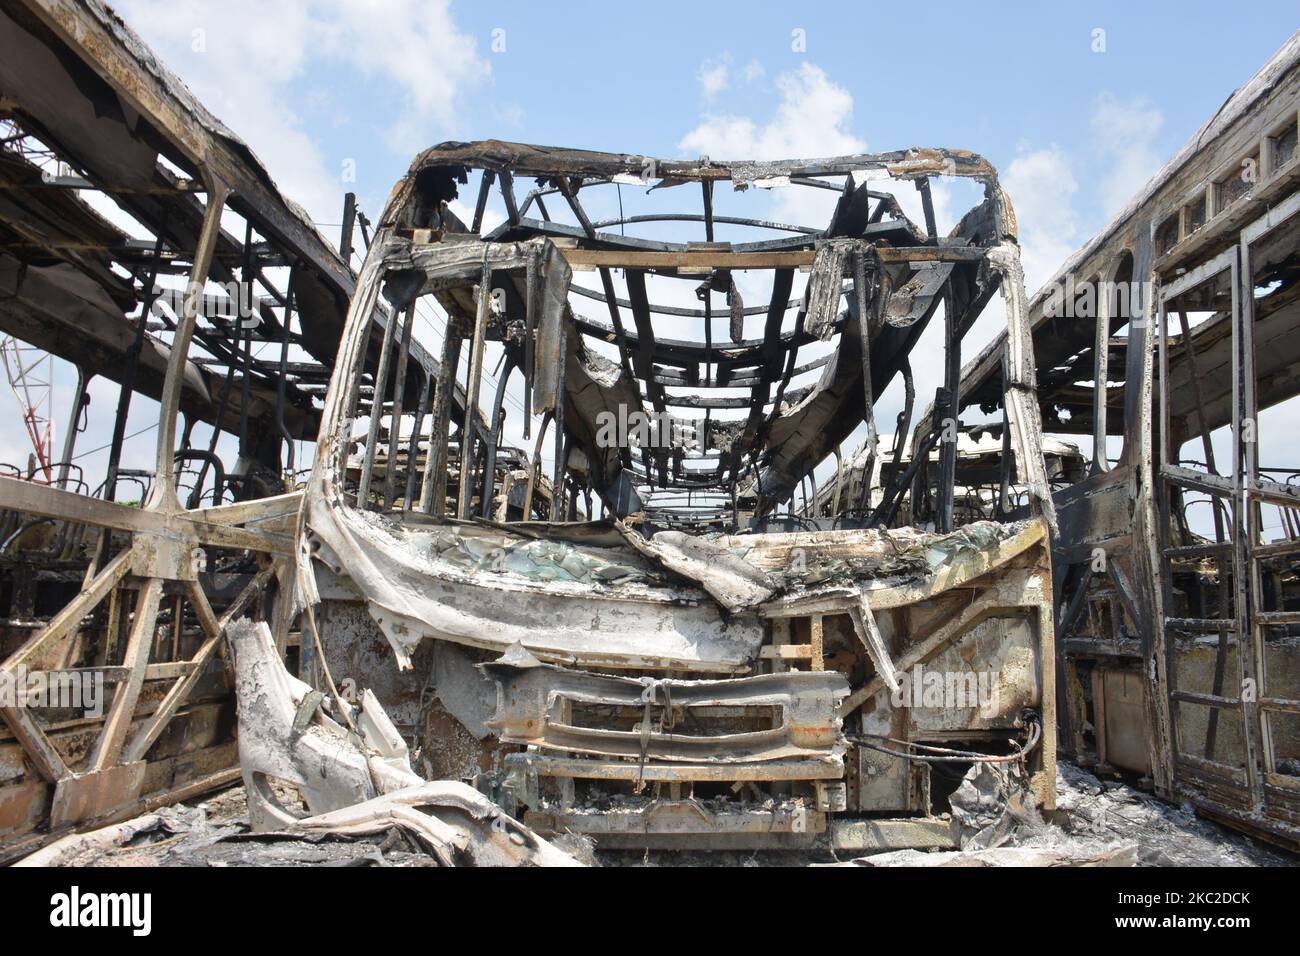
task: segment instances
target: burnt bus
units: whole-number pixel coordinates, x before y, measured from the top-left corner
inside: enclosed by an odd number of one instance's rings
[[[1051,559],[1054,511],[1044,457],[1014,212],[992,166],[969,151],[932,149],[777,162],[682,161],[488,141],[443,144],[421,153],[391,193],[360,272],[330,382],[299,535],[303,678],[318,687],[370,688],[407,744],[422,777],[466,780],[539,833],[585,832],[602,848],[894,847],[955,845],[954,794],[981,774],[1049,813],[1054,803],[1056,737]],[[992,503],[985,515],[954,507],[960,428],[953,428],[964,336],[997,293],[1005,306]],[[791,502],[848,438],[866,431],[865,456],[892,465],[868,494],[835,477],[836,508],[795,515]],[[984,197],[941,236],[930,194],[935,176],[972,181]],[[767,196],[824,199],[830,218],[812,226],[758,216]],[[918,358],[942,377],[935,414],[911,427]],[[892,383],[908,396],[891,443],[877,432],[874,408]],[[436,374],[411,375],[410,351],[432,329]],[[932,319],[943,349],[913,354]],[[470,412],[450,414],[457,388]]]
[[[1198,812],[1293,849],[1300,847],[1300,520],[1300,470],[1289,452],[1300,395],[1300,311],[1297,294],[1300,180],[1296,122],[1300,110],[1300,37],[1298,32],[1211,116],[1110,223],[1066,261],[1030,302],[1029,319],[1039,376],[1038,397],[1046,444],[1078,442],[1090,447],[1083,468],[1064,469],[1053,484],[1060,529],[1053,554],[1058,636],[1057,712],[1062,753],[1102,775],[1122,776]],[[988,354],[968,367],[959,387],[966,414],[998,405],[1001,387],[996,341]]]

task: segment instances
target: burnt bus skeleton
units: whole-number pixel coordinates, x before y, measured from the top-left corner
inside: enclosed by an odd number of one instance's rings
[[[1295,520],[1300,496],[1291,451],[1300,387],[1300,31],[1221,104],[1112,220],[1067,259],[1028,304],[1046,449],[1060,439],[1092,441],[1086,467],[1062,469],[1053,491],[1061,529],[1055,540],[1059,738],[1063,755],[1101,775],[1122,775],[1148,786],[1161,798],[1292,849],[1300,846],[1300,526]],[[998,340],[962,373],[960,404],[982,408],[1000,399]]]
[[[318,686],[367,685],[416,749],[425,775],[469,778],[538,832],[587,831],[603,846],[935,845],[950,840],[946,798],[972,763],[1018,768],[1040,806],[1051,809],[1056,769],[1049,534],[1055,521],[1043,461],[1014,215],[991,167],[974,153],[929,149],[780,163],[671,161],[494,142],[444,144],[422,153],[393,191],[360,273],[322,418],[316,466],[306,491],[299,554],[305,673]],[[1011,520],[952,525],[955,458],[937,432],[913,436],[915,462],[872,508],[845,500],[839,517],[783,532],[774,509],[865,420],[874,449],[874,404],[897,375],[912,389],[908,354],[940,305],[945,304],[945,385],[939,400],[951,402],[961,366],[960,340],[998,290],[1005,304],[1002,516],[1016,492],[1029,502]],[[832,220],[825,230],[714,214],[714,188],[728,185],[837,189]],[[690,192],[703,210],[591,221],[582,191],[612,183],[643,183],[674,197]],[[544,416],[531,465],[506,488],[498,485],[506,383],[519,371],[527,412]],[[416,300],[432,295],[448,316],[438,379],[420,390],[405,372]],[[986,195],[946,237],[936,235],[929,177],[974,177]],[[453,433],[446,400],[465,349],[467,408],[483,407],[486,342],[504,347],[504,367],[490,408]],[[600,425],[630,411],[671,421],[678,408],[705,412],[651,444],[598,442]],[[651,303],[646,279],[702,282],[699,311]],[[902,692],[916,665],[962,690],[987,677],[993,693],[935,697]],[[698,223],[704,242],[672,243],[630,235],[642,222]],[[893,195],[867,186],[884,175],[921,192],[927,225],[911,223]],[[704,342],[656,337],[656,313],[703,317]],[[745,306],[734,279],[743,269],[771,276],[771,302]],[[745,243],[716,241],[715,225],[786,233]],[[463,224],[448,205],[476,179],[474,221]],[[490,193],[503,200],[506,222],[480,237]],[[395,318],[380,337],[370,327],[383,296]],[[800,367],[799,348],[819,340],[831,350]],[[595,271],[603,292],[572,283],[574,270]],[[554,443],[554,473],[541,475],[542,442]],[[745,317],[764,316],[762,337],[745,339]],[[791,301],[796,270],[808,271],[806,295]],[[713,316],[729,319],[729,341],[714,340]],[[594,303],[609,309],[608,323],[578,313]],[[547,477],[550,493],[544,522],[538,489]],[[598,353],[595,340],[615,346],[617,362]],[[621,269],[627,297],[618,297],[612,271]]]

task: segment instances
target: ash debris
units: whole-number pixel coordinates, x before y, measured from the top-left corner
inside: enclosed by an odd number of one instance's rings
[[[1056,810],[1048,824],[1011,773],[987,765],[974,767],[952,797],[953,815],[961,826],[961,851],[934,851],[902,850],[855,859],[853,865],[882,866],[1296,866],[1300,860],[1195,814],[1191,807],[1170,805],[1119,780],[1102,780],[1073,764],[1063,763],[1058,766]]]
[[[1175,807],[1120,781],[1104,780],[1064,762],[1057,772],[1057,809],[1050,823],[1044,821],[1012,774],[977,767],[953,796],[953,815],[961,825],[962,850],[898,850],[847,860],[823,851],[696,852],[692,851],[603,851],[588,837],[570,835],[557,838],[555,844],[590,866],[796,866],[833,864],[871,866],[1297,866],[1300,860],[1194,814],[1190,807]],[[84,843],[76,852],[50,862],[60,866],[431,866],[437,861],[397,830],[359,838],[250,832],[243,787],[234,787],[203,800],[156,811],[117,827],[114,841]]]

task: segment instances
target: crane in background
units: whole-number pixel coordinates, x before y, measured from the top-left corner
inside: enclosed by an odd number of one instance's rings
[[[54,359],[50,353],[26,344],[11,336],[5,336],[0,341],[0,359],[3,363],[8,383],[20,407],[23,423],[34,450],[24,477],[48,484],[54,482],[52,473],[54,430],[51,414],[53,397]]]

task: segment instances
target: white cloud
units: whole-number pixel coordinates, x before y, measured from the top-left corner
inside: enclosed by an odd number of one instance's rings
[[[716,159],[762,159],[818,158],[866,152],[869,144],[854,132],[854,100],[852,94],[815,65],[805,62],[796,70],[779,75],[774,82],[778,98],[770,115],[708,114],[678,142],[679,150],[688,155],[708,155]],[[827,225],[838,196],[834,191],[790,186],[770,191],[770,217],[780,221],[819,226]],[[917,388],[917,413],[933,397],[934,387],[942,381],[942,362],[925,360],[942,352],[943,322],[937,316],[912,358]],[[946,233],[957,220],[951,211],[955,195],[979,201],[975,189],[957,189],[952,182],[937,178],[932,181],[932,197],[940,233]],[[872,187],[893,192],[906,214],[916,223],[924,225],[920,196],[913,184],[883,179]],[[897,379],[875,406],[878,426],[888,435],[903,402],[902,381]],[[736,277],[747,302],[763,301],[770,293],[770,282],[760,290],[745,273]],[[843,444],[847,451],[865,436],[864,425]],[[820,347],[810,346],[800,350],[800,362],[820,353]],[[819,466],[819,482],[834,463],[830,458]],[[751,190],[745,203],[761,202],[762,191]],[[805,277],[799,276],[793,295],[800,295]],[[764,215],[763,210],[749,207],[744,214]]]
[[[711,100],[732,87],[734,80],[738,80],[746,85],[751,85],[764,76],[767,71],[757,59],[751,59],[741,68],[733,70],[733,58],[730,52],[725,52],[719,56],[707,59],[701,64],[697,72],[697,78],[706,101]]]
[[[309,6],[315,14],[315,33],[322,43],[321,53],[341,59],[367,74],[378,74],[392,80],[407,94],[408,108],[448,126],[455,121],[457,98],[462,90],[488,78],[491,66],[478,55],[476,39],[457,28],[450,12],[450,0],[322,0]]]
[[[1068,157],[1059,146],[1053,144],[1045,149],[1029,150],[1024,145],[1000,179],[1016,213],[1027,291],[1032,296],[1043,282],[1051,277],[1077,245],[1077,219],[1072,202],[1078,188]]]
[[[806,61],[796,70],[779,75],[775,83],[779,98],[772,116],[765,121],[733,114],[709,114],[679,141],[678,148],[688,154],[710,156],[720,159],[768,159],[813,158],[865,151],[866,143],[852,132],[853,94],[832,81],[822,69]],[[776,191],[773,215],[788,222],[819,225],[827,222],[835,203],[835,194],[825,190],[790,187]]]
[[[779,97],[771,117],[765,120],[737,114],[709,114],[679,141],[678,149],[687,154],[709,155],[717,159],[760,159],[820,158],[865,152],[868,144],[853,131],[854,101],[852,94],[813,63],[805,62],[796,70],[779,75],[774,83]],[[797,187],[774,189],[773,216],[783,221],[809,225],[827,224],[838,196],[832,191]],[[919,224],[924,224],[919,195],[910,183],[892,183],[883,180],[880,187],[894,192],[906,214]],[[949,212],[951,193],[949,186],[937,178],[931,187],[940,231],[945,233],[954,221]]]
[[[302,77],[308,64],[328,59],[365,76],[379,76],[399,89],[393,106],[400,117],[389,130],[389,143],[405,153],[428,144],[420,133],[431,125],[454,126],[458,99],[462,91],[490,77],[490,66],[478,54],[475,40],[455,27],[447,0],[420,3],[415,0],[281,0],[272,10],[252,0],[228,0],[217,11],[198,0],[119,0],[116,6],[128,22],[205,105],[251,146],[286,195],[304,205],[316,220],[336,221],[344,186],[337,158],[327,158],[295,109],[290,84]],[[319,106],[327,92],[316,90],[304,99]]]
[[[1098,184],[1089,194],[1093,199],[1082,211],[1076,205],[1079,186],[1075,176],[1078,165],[1057,143],[1035,149],[1021,143],[1017,156],[1004,171],[1002,181],[1016,210],[1027,290],[1031,296],[1047,281],[1087,237],[1081,233],[1081,221],[1100,228],[1128,203],[1159,168],[1163,160],[1155,144],[1164,119],[1160,111],[1142,98],[1120,103],[1111,93],[1103,93],[1095,100],[1089,123],[1092,153],[1094,175]]]
[[[701,64],[697,76],[704,96],[711,99],[729,87],[729,69],[731,58],[729,54],[725,54],[720,58],[708,60]]]
[[[480,229],[480,235],[486,235],[505,222],[505,216],[497,210],[489,206],[484,209],[484,214]],[[473,223],[474,208],[460,199],[454,199],[448,205],[449,209],[468,227]]]
[[[412,118],[423,148],[432,124],[455,127],[458,101],[465,90],[491,77],[487,62],[479,56],[474,39],[457,28],[446,0],[351,0],[280,0],[273,7],[250,0],[227,0],[219,5],[187,0],[113,0],[117,11],[204,105],[250,145],[285,195],[303,205],[316,221],[338,222],[343,192],[352,187],[341,180],[340,158],[326,154],[304,121],[303,112],[334,109],[333,127],[350,121],[327,88],[295,86],[310,65],[323,60],[341,70],[380,78],[398,91],[391,98],[393,113]],[[91,381],[88,426],[76,449],[92,489],[102,478],[108,451],[94,449],[109,440],[120,388],[117,384],[100,377]],[[156,440],[157,404],[139,394],[133,398],[122,465],[134,468],[152,468]],[[0,415],[0,461],[26,462],[30,447],[16,415]],[[74,378],[71,368],[56,361],[55,445],[61,452]],[[90,191],[82,196],[130,233],[140,238],[148,234],[109,200]],[[137,497],[140,490],[124,482],[120,496]],[[197,440],[206,441],[205,425],[196,430]],[[381,199],[390,183],[380,183]]]
[[[1095,150],[1109,161],[1111,168],[1101,181],[1100,192],[1103,209],[1102,223],[1107,221],[1122,208],[1160,168],[1162,158],[1154,145],[1163,123],[1163,114],[1145,99],[1138,98],[1122,103],[1109,93],[1103,93],[1095,101],[1089,124]]]
[[[781,97],[774,116],[766,123],[757,123],[751,118],[732,115],[710,115],[680,140],[678,148],[698,153],[739,158],[768,159],[822,156],[861,151],[866,145],[850,131],[854,99],[849,91],[831,81],[825,72],[813,64],[805,62],[796,70],[781,75],[775,82]]]

